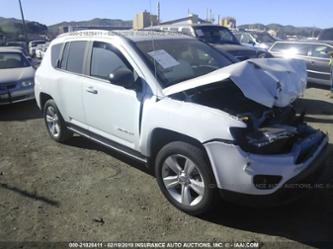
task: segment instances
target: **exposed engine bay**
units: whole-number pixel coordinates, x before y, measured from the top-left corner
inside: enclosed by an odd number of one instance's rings
[[[315,150],[317,145],[323,140],[326,135],[324,133],[309,126],[304,121],[304,113],[297,114],[292,104],[285,107],[276,107],[270,108],[253,101],[245,96],[239,88],[229,79],[224,81],[202,86],[172,95],[172,97],[183,101],[195,103],[218,109],[230,114],[242,120],[247,126],[247,128],[231,128],[230,131],[236,142],[244,151],[256,154],[279,154],[296,153],[299,162],[306,159]]]

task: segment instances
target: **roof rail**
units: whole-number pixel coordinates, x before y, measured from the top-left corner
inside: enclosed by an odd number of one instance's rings
[[[73,36],[79,36],[77,37],[84,36],[90,36],[94,35],[101,36],[105,36],[120,35],[120,36],[122,35],[115,31],[105,30],[92,30],[86,29],[88,30],[82,30],[70,32],[64,33],[57,36],[57,38]]]
[[[191,37],[190,35],[185,34],[181,32],[173,31],[151,30],[117,30],[113,31],[107,30],[91,30],[87,29],[89,30],[83,30],[72,32],[65,33],[58,36],[57,38],[72,37],[82,37],[93,36],[106,37],[117,36],[122,38],[128,40],[131,35],[135,36],[136,34],[140,35],[146,35],[146,36],[150,34],[153,35],[153,34],[161,36],[169,35]]]

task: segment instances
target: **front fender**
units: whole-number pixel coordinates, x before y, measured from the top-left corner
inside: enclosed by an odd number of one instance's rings
[[[140,143],[139,142],[140,149],[144,155],[150,156],[150,148],[153,131],[157,128],[169,130],[192,138],[202,143],[207,141],[216,139],[233,140],[229,127],[246,127],[246,124],[240,120],[222,111],[194,103],[179,101],[169,98],[165,98],[157,102],[151,101],[146,101],[143,112],[142,121],[142,129]]]

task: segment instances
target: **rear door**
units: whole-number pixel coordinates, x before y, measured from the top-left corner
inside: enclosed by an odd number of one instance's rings
[[[81,127],[86,129],[85,122],[86,122],[85,117],[82,100],[82,84],[84,77],[84,68],[88,42],[84,41],[75,41],[66,43],[63,51],[63,55],[61,60],[58,66],[60,70],[59,73],[58,80],[57,78],[59,88],[58,89],[59,93],[58,95],[60,99],[57,104],[61,106],[61,111],[65,119],[73,124]]]
[[[312,45],[311,46],[311,50],[309,54],[310,57],[308,67],[309,77],[314,78],[321,80],[327,81],[329,84],[330,77],[330,73],[329,58],[328,53],[333,51],[333,48],[328,46],[325,44],[314,44]]]

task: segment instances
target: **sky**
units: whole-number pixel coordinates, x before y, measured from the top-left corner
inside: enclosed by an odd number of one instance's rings
[[[231,16],[235,17],[237,21],[237,25],[245,24],[260,23],[266,24],[277,23],[284,25],[290,24],[296,26],[314,26],[322,28],[333,27],[333,0],[160,0],[161,10],[161,20],[166,21],[187,16],[188,11],[197,14],[204,19],[206,18],[207,9],[211,9],[217,19],[217,15],[224,16]],[[64,21],[74,21],[87,20],[95,18],[106,18],[115,19],[132,20],[136,13],[146,10],[156,14],[157,0],[21,0],[26,20],[36,21],[48,25],[55,24]],[[20,18],[18,0],[0,0],[0,16]]]

